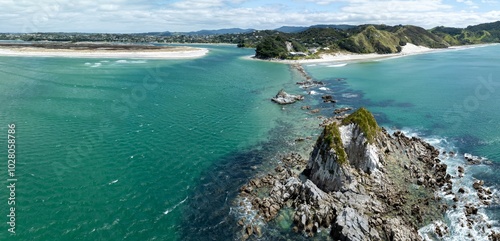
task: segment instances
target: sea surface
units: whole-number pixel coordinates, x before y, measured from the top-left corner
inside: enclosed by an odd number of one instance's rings
[[[444,149],[458,152],[456,157],[445,160],[452,165],[462,165],[464,152],[487,158],[494,164],[466,167],[468,184],[476,177],[486,180],[486,185],[496,189],[500,183],[498,174],[500,159],[500,59],[500,46],[441,51],[433,53],[362,63],[336,63],[303,65],[313,78],[325,82],[326,86],[303,90],[294,84],[303,78],[288,65],[247,59],[255,52],[250,49],[239,49],[231,45],[209,45],[210,53],[202,58],[178,60],[97,59],[0,57],[0,144],[0,158],[0,181],[8,186],[7,147],[8,124],[14,123],[16,143],[15,195],[16,235],[8,233],[9,189],[0,189],[0,216],[5,217],[0,226],[0,240],[231,240],[239,238],[240,228],[236,224],[240,214],[236,210],[235,198],[240,187],[253,176],[279,161],[279,156],[291,150],[305,152],[310,148],[294,140],[310,136],[314,140],[320,132],[318,116],[301,109],[304,105],[322,109],[320,115],[331,116],[334,109],[342,106],[359,107],[364,106],[373,111],[379,123],[389,129],[401,129],[411,134],[423,137]],[[303,240],[302,236],[287,229],[288,219],[278,225],[272,224],[264,229],[264,240]],[[271,103],[270,98],[283,88],[290,93],[307,95],[304,102],[284,107]],[[480,210],[498,227],[494,220],[500,220],[500,208],[496,204]],[[469,231],[455,227],[449,240],[461,240]],[[321,103],[323,94],[332,94],[338,101],[337,105]],[[447,219],[450,224],[462,217],[458,213],[449,213]]]
[[[478,201],[471,183],[480,178],[495,192],[496,200],[490,207],[480,207],[480,213],[493,227],[498,232],[500,216],[500,207],[498,201],[498,190],[500,182],[500,109],[500,61],[500,45],[489,45],[438,51],[431,53],[359,63],[336,63],[310,64],[305,66],[306,70],[318,80],[326,82],[331,91],[339,100],[339,104],[356,108],[363,106],[373,112],[379,124],[390,131],[401,130],[410,135],[421,137],[442,150],[456,152],[455,156],[444,155],[440,157],[449,167],[447,172],[456,177],[458,166],[465,166],[466,177],[462,179],[455,179],[454,193],[460,187],[464,186],[468,194],[457,204],[458,208],[446,213],[444,223],[450,227],[450,235],[443,240],[489,240],[486,236],[481,234],[479,227],[467,228],[463,208],[466,203],[474,203]],[[463,154],[471,154],[489,160],[480,165],[467,165]],[[428,238],[432,239],[432,228],[426,227],[420,231]],[[448,201],[450,206],[454,204],[451,195],[441,196]]]

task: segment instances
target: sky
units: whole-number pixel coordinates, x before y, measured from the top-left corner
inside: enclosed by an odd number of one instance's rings
[[[461,27],[500,20],[500,0],[287,0],[120,0],[0,0],[0,32],[14,32],[19,33],[44,32],[132,33],[169,31],[174,32],[183,32],[207,29],[238,28],[273,29],[283,26],[308,26],[318,24],[385,24],[389,25],[410,24],[428,28],[439,26]]]

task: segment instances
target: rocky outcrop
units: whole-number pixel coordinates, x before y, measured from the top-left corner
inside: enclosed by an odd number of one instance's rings
[[[322,95],[323,102],[326,103],[335,103],[337,102],[333,97],[332,95],[324,95],[323,97]]]
[[[352,110],[352,108],[348,107],[342,107],[344,108],[339,108],[334,110],[334,114],[337,115],[342,114],[344,113]]]
[[[439,153],[434,147],[418,138],[409,138],[399,131],[391,135],[386,131],[378,126],[371,113],[365,109],[361,109],[348,116],[332,118],[319,137],[308,160],[305,160],[297,154],[283,158],[281,164],[275,168],[274,172],[259,178],[252,179],[248,184],[242,187],[240,196],[253,204],[247,212],[256,211],[256,215],[266,221],[276,218],[284,207],[292,208],[294,212],[293,216],[294,230],[313,237],[321,229],[326,230],[334,240],[351,241],[360,240],[422,240],[418,232],[418,228],[433,221],[442,219],[442,214],[449,207],[435,195],[436,191],[452,191],[451,176],[446,173],[447,166],[438,159]],[[490,190],[483,187],[483,183],[478,181],[474,186],[479,195],[483,193],[484,201],[488,201]],[[471,204],[464,211],[476,216],[477,211]],[[446,227],[435,227],[443,235],[448,232]],[[256,224],[240,222],[243,227],[252,227]]]
[[[303,100],[304,98],[303,96],[299,95],[293,95],[289,94],[282,89],[278,93],[278,94],[271,100],[277,103],[282,105],[291,104],[295,103],[296,101]]]

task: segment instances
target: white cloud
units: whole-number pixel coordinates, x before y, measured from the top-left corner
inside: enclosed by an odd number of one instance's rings
[[[0,32],[70,31],[87,32],[137,32],[160,31],[187,31],[203,29],[213,29],[235,27],[265,29],[277,28],[284,25],[343,24],[383,23],[391,25],[402,24],[413,24],[429,28],[440,25],[453,26],[465,26],[485,22],[492,22],[500,19],[499,11],[481,11],[469,7],[494,4],[494,0],[484,0],[473,2],[469,0],[454,0],[445,2],[444,0],[332,0],[295,0],[291,1],[281,0],[268,1],[258,0],[180,0],[164,2],[160,0],[109,0],[102,4],[87,0],[41,0],[37,2],[24,0],[0,0]],[[450,3],[468,5],[469,12],[462,12],[463,8],[458,8]]]
[[[443,4],[441,1],[429,0],[414,1],[414,0],[409,1],[397,0],[392,0],[388,1],[357,1],[356,4],[352,4],[342,9],[343,11],[347,12],[364,13],[368,14],[373,13],[379,13],[384,12],[392,15],[399,14],[404,14],[418,12],[433,12],[452,9],[452,6]]]
[[[176,2],[171,5],[173,8],[188,9],[206,9],[223,6],[224,4],[222,0],[187,0],[183,1],[180,1]]]
[[[317,3],[315,4],[322,5],[327,5],[335,2],[339,2],[339,0],[305,0],[308,2]]]

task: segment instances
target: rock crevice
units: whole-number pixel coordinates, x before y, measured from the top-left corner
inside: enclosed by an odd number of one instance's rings
[[[294,210],[293,220],[294,230],[313,237],[321,229],[327,229],[333,240],[422,240],[418,233],[418,228],[434,221],[442,219],[446,207],[436,195],[436,191],[452,188],[451,176],[446,173],[447,166],[438,159],[439,153],[434,147],[418,138],[409,138],[399,131],[391,135],[377,125],[372,115],[365,109],[360,109],[345,119],[337,119],[327,125],[318,139],[310,156],[307,161],[297,154],[283,158],[283,162],[271,173],[261,178],[254,179],[241,188],[240,196],[252,200],[252,206],[266,222],[276,218],[282,208],[287,207]]]

